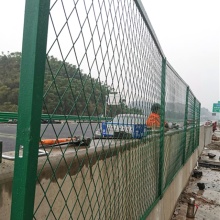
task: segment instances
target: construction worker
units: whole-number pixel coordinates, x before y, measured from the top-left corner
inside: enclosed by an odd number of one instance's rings
[[[152,113],[149,116],[146,121],[146,124],[148,128],[158,128],[156,129],[160,128],[160,108],[161,108],[160,104],[156,103],[154,103],[151,108]],[[165,121],[165,127],[168,127],[168,125]]]

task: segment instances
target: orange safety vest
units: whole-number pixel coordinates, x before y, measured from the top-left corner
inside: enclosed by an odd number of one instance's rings
[[[146,121],[147,128],[148,127],[160,127],[160,115],[159,115],[155,113],[151,113]]]

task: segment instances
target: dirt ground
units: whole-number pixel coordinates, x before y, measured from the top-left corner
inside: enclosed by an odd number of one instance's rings
[[[194,170],[201,171],[203,175],[199,178],[193,177],[191,176],[188,184],[180,196],[176,206],[175,210],[171,219],[174,220],[187,220],[191,219],[204,220],[220,220],[220,141],[214,141],[206,147],[205,147],[201,156],[198,161],[197,165]],[[195,198],[195,205],[194,210],[197,211],[194,218],[187,218],[186,216],[189,198]],[[205,189],[200,191],[196,183],[205,183]],[[207,153],[211,153],[215,155],[214,158],[210,158]]]

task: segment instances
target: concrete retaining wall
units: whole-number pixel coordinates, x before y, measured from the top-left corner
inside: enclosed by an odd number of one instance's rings
[[[186,186],[187,184],[192,171],[196,165],[196,163],[200,154],[201,154],[204,147],[211,143],[212,133],[212,127],[208,126],[207,127],[201,126],[200,129],[199,147],[197,148],[180,171],[178,173],[170,185],[167,189],[163,197],[154,208],[150,214],[147,218],[147,220],[170,220],[179,197],[181,193]]]
[[[36,187],[35,208],[35,218],[40,220],[45,218],[52,219],[68,219],[72,216],[79,219],[87,219],[92,216],[95,219],[138,219],[157,197],[158,189],[158,177],[154,174],[159,172],[159,139],[155,135],[154,138],[147,139],[146,142],[141,141],[131,142],[113,140],[109,141],[103,140],[98,144],[102,146],[96,149],[92,146],[87,151],[83,149],[77,152],[77,158],[73,148],[68,149],[65,154],[65,161],[62,157],[62,153],[55,149],[50,153],[50,163],[45,157],[39,158],[38,167],[38,171],[41,171]],[[200,132],[200,142],[199,147],[189,159],[185,165],[178,173],[173,181],[166,191],[163,197],[154,208],[147,219],[162,220],[170,219],[179,195],[186,185],[191,172],[195,165],[199,155],[206,143],[211,142],[210,132],[210,128],[201,127]],[[13,172],[13,161],[4,160],[0,167],[0,215],[2,219],[10,219],[11,195],[11,191]],[[179,140],[180,131],[165,136],[165,158],[164,185],[166,180],[167,171],[169,168],[169,152],[172,147],[173,143]],[[97,140],[92,144],[97,147]],[[53,173],[52,166],[55,171]]]

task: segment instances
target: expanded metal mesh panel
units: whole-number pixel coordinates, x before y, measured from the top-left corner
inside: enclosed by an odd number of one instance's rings
[[[85,1],[81,0],[76,2],[56,1],[51,6],[48,42],[47,71],[45,83],[45,101],[52,98],[54,101],[53,106],[49,106],[45,105],[43,110],[50,113],[88,115],[99,115],[105,113],[105,106],[106,96],[115,92],[115,99],[118,98],[122,105],[117,107],[107,106],[106,115],[114,116],[122,109],[126,112],[128,106],[131,113],[141,112],[136,109],[131,109],[137,107],[142,108],[142,112],[146,114],[146,105],[148,104],[147,109],[150,109],[149,103],[160,102],[160,91],[161,57],[143,20],[133,1]],[[54,59],[58,59],[60,62],[54,66]],[[61,83],[61,88],[56,87],[58,81]]]
[[[166,73],[166,87],[165,108],[165,120],[176,124],[180,126],[179,127],[183,128],[184,124],[185,116],[186,96],[187,86],[176,74],[169,66],[167,66]]]
[[[174,134],[168,134],[165,136],[164,149],[164,163],[163,182],[163,189],[164,189],[170,184],[173,179],[175,175],[182,165],[184,148],[185,148],[184,141],[184,133],[181,131],[179,131]]]
[[[33,24],[35,28],[29,39],[28,30],[32,27],[27,21],[25,40],[22,56],[24,60],[21,73],[22,85],[26,85],[32,92],[27,100],[22,96],[30,90],[23,88],[19,103],[22,110],[19,114],[21,119],[26,117],[26,107],[29,113],[27,123],[18,119],[20,131],[17,138],[16,148],[17,152],[15,161],[18,165],[15,170],[14,187],[14,217],[18,207],[20,216],[31,216],[34,209],[33,219],[46,219],[50,220],[73,219],[145,219],[181,167],[190,156],[198,144],[199,128],[200,104],[186,85],[170,65],[166,64],[166,60],[140,1],[126,0],[119,1],[115,0],[51,0],[49,9],[49,2],[40,1],[35,4],[40,7],[34,12],[35,16]],[[34,1],[27,1],[27,19],[29,22]],[[34,46],[29,54],[26,46],[37,39],[37,56]],[[49,17],[48,35],[39,33],[39,29],[46,31],[48,13]],[[46,155],[37,159],[37,145]],[[46,63],[43,86],[44,64],[40,66],[44,59],[46,49]],[[24,171],[25,181],[20,181],[20,170]],[[36,189],[34,197],[34,187],[24,188],[34,183],[37,179]],[[169,132],[164,127],[164,120],[170,124]],[[35,99],[44,104],[41,111],[41,103],[33,105]],[[151,117],[152,126],[145,121]],[[20,159],[19,154],[22,148],[24,153]],[[23,139],[21,135],[25,136],[25,146],[23,147]],[[16,197],[21,187],[21,196]],[[31,103],[24,106],[26,100]],[[27,82],[25,76],[31,78]],[[28,56],[34,56],[29,61]],[[29,203],[29,192],[31,198]],[[38,159],[38,168],[36,172]]]
[[[191,91],[189,91],[188,100],[188,107],[187,124],[186,148],[185,154],[186,152],[186,158],[188,158],[191,154],[193,152],[194,144],[194,138],[195,120],[195,108],[194,97]]]
[[[160,103],[161,91],[162,58],[145,23],[133,1],[83,1],[63,1],[51,1],[47,49],[47,59],[45,75],[43,113],[49,115],[52,119],[41,126],[41,147],[48,152],[47,157],[38,171],[38,183],[37,188],[38,198],[35,202],[35,219],[39,219],[43,212],[46,219],[117,219],[139,219],[158,197],[159,155],[159,138],[146,139],[143,143],[133,137],[135,130],[132,124],[144,124],[153,103]],[[113,129],[113,137],[102,139],[105,124],[108,129]],[[131,130],[130,135],[121,137],[121,130],[122,124],[130,124],[125,128]],[[84,140],[89,140],[96,137],[88,146],[81,142],[77,145],[74,141],[77,136]],[[66,116],[59,125],[52,120],[55,114]],[[56,139],[50,146],[46,145],[45,139]],[[72,122],[69,118],[73,115],[78,116],[77,122]],[[64,145],[60,142],[61,138],[72,142]],[[135,208],[130,210],[131,203],[136,203]],[[82,116],[88,116],[87,121],[82,121]],[[95,123],[91,120],[93,116],[97,117]],[[97,136],[97,130],[101,136]],[[135,148],[139,145],[139,149]]]
[[[185,146],[185,139],[184,124],[185,118],[186,102],[186,98],[187,86],[171,67],[167,65],[166,74],[166,84],[165,89],[166,87],[165,106],[165,120],[173,129],[167,132],[167,135],[165,135],[164,154],[164,186],[167,186],[169,184],[176,173],[180,168],[182,166],[183,154]],[[177,133],[174,135],[170,135],[170,133]]]
[[[199,140],[200,124],[200,103],[197,99],[195,105],[195,124],[196,122],[195,127],[195,139],[194,150],[198,145],[199,147]]]

